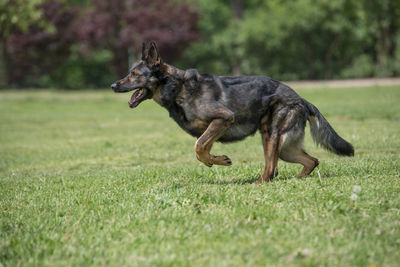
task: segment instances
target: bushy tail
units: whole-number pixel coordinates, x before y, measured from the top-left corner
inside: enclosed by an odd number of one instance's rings
[[[343,156],[354,156],[354,149],[352,145],[338,135],[328,122],[314,105],[304,100],[306,106],[309,111],[309,115],[308,119],[310,123],[311,130],[311,134],[315,142],[330,151]]]

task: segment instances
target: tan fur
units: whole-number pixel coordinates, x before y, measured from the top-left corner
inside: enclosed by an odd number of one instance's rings
[[[207,128],[205,132],[200,136],[196,142],[195,147],[196,156],[199,161],[203,162],[206,166],[210,167],[214,164],[219,165],[225,165],[227,166],[232,164],[230,159],[226,155],[220,156],[215,156],[209,153],[213,144],[224,132],[231,125],[233,121],[227,121],[223,119],[214,119]]]

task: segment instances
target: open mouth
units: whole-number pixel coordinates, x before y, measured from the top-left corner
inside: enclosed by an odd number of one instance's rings
[[[146,88],[140,88],[133,93],[130,100],[128,102],[130,108],[134,108],[137,106],[144,100],[151,98],[151,91]]]

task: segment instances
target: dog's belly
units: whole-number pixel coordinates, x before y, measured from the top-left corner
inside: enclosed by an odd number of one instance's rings
[[[235,124],[231,126],[231,127],[227,129],[223,136],[222,136],[217,140],[220,142],[232,142],[241,140],[245,138],[250,135],[254,134],[258,128],[258,126],[254,123],[243,123],[241,124]]]

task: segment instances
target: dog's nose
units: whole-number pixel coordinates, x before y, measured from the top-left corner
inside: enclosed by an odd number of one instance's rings
[[[117,83],[113,83],[111,86],[112,89],[115,90],[118,88],[118,84]]]

